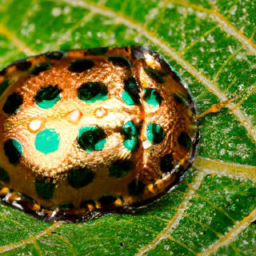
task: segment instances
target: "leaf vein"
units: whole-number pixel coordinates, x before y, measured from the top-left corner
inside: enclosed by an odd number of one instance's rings
[[[217,251],[221,246],[230,244],[237,236],[253,222],[256,218],[256,209],[254,209],[251,213],[238,223],[230,232],[223,236],[222,236],[220,240],[214,243],[206,250],[202,253],[198,254],[198,256],[206,256],[212,254],[212,253]]]
[[[246,180],[250,179],[251,180],[256,180],[256,167],[254,166],[238,164],[233,163],[229,163],[219,160],[215,160],[202,157],[197,157],[193,165],[194,167],[203,171],[207,174],[216,174],[226,176],[237,177],[242,178]]]
[[[256,45],[253,43],[252,38],[248,38],[240,31],[233,25],[220,13],[218,11],[212,4],[210,0],[209,2],[211,5],[211,9],[204,8],[194,4],[192,4],[187,1],[183,1],[171,0],[171,3],[178,5],[180,5],[186,8],[190,8],[194,9],[211,14],[212,14],[214,18],[218,21],[221,27],[229,34],[233,36],[239,41],[251,52],[256,56]]]
[[[152,42],[159,46],[165,53],[169,55],[175,60],[186,70],[193,76],[201,82],[207,89],[218,97],[222,101],[227,101],[227,97],[225,95],[218,87],[216,83],[212,82],[206,77],[202,74],[194,67],[180,56],[177,52],[168,45],[161,39],[156,37],[156,34],[147,30],[134,21],[125,16],[119,12],[115,13],[103,5],[96,5],[92,3],[87,3],[83,1],[77,1],[75,0],[71,2],[67,0],[61,0],[62,2],[67,3],[73,6],[79,6],[83,8],[87,8],[94,12],[105,16],[114,18],[115,22],[119,22],[137,31],[143,35],[147,38]],[[251,120],[245,116],[243,112],[240,109],[236,108],[234,103],[230,103],[226,105],[233,113],[239,122],[244,126],[248,133],[252,141],[256,144],[256,128],[252,124]]]
[[[177,240],[172,237],[173,236],[167,235],[166,238],[168,238],[172,241],[178,244],[189,251],[196,255],[198,253],[196,252],[184,244]]]
[[[14,43],[20,51],[24,52],[27,56],[34,55],[38,54],[27,46],[20,40],[11,32],[2,24],[0,24],[0,33],[8,38],[10,42]]]
[[[62,222],[60,221],[55,223],[44,231],[36,235],[20,241],[16,243],[13,244],[0,247],[0,253],[1,253],[15,249],[30,243],[34,243],[35,240],[39,240],[39,239],[53,231],[58,228],[62,225]]]
[[[168,236],[168,234],[172,233],[172,230],[176,228],[179,224],[180,220],[183,218],[183,214],[189,206],[191,198],[195,193],[195,191],[191,189],[184,197],[183,200],[177,209],[176,213],[165,228],[159,233],[155,239],[140,249],[140,252],[135,256],[140,256],[155,248],[161,241],[164,237]],[[204,179],[205,175],[204,173],[200,172],[199,172],[191,185],[196,191],[200,186]]]
[[[215,205],[204,196],[202,194],[195,190],[195,188],[191,187],[198,196],[200,198],[206,202],[208,204],[218,211],[225,215],[228,218],[234,223],[236,222],[226,211],[219,207]]]

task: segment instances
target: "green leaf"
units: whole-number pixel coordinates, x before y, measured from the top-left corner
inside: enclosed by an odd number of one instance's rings
[[[150,0],[146,1],[128,0],[57,0],[0,0],[0,66],[3,67],[20,58],[52,50],[78,48],[88,48],[137,44],[150,45],[164,56],[177,71],[188,85],[196,101],[199,113],[204,112],[213,104],[237,97],[233,102],[229,104],[218,113],[208,115],[200,120],[201,140],[198,156],[193,166],[180,185],[161,199],[148,207],[138,210],[135,215],[122,215],[112,214],[86,223],[64,224],[58,222],[53,225],[41,221],[1,203],[0,208],[0,252],[6,255],[187,255],[253,255],[255,251],[256,227],[253,223],[256,218],[256,58],[256,3],[252,0]]]

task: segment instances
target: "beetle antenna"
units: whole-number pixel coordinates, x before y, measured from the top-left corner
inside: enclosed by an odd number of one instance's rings
[[[222,107],[223,107],[228,104],[232,102],[238,98],[238,95],[237,95],[231,99],[225,101],[217,104],[214,104],[208,109],[204,112],[199,115],[194,117],[195,120],[201,118],[210,113],[215,113],[220,111]]]

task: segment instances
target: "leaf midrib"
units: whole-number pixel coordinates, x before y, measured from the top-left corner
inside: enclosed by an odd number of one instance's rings
[[[185,69],[196,78],[202,82],[208,89],[215,89],[216,91],[213,90],[214,94],[219,97],[220,100],[225,100],[226,96],[220,91],[220,94],[218,95],[218,87],[216,83],[211,82],[208,78],[201,74],[192,66],[180,57],[179,54],[169,47],[164,42],[157,38],[155,34],[151,33],[140,26],[140,25],[126,17],[121,14],[121,16],[116,14],[105,7],[103,9],[109,10],[114,16],[110,17],[118,17],[118,21],[124,21],[123,24],[133,24],[135,29],[139,29],[140,32],[146,36],[148,34],[150,37],[147,38],[153,42],[158,42],[157,45],[169,55],[172,57]],[[217,242],[213,244],[203,253],[198,255],[208,255],[213,252],[217,250],[222,245],[230,243],[230,238],[235,239],[231,234],[238,232],[235,237],[241,232],[241,227],[245,228],[249,225],[252,220],[256,218],[256,209],[250,215],[242,220],[235,228],[230,231],[228,235],[224,236]],[[225,31],[234,36],[238,41],[242,42],[243,46],[246,46],[249,51],[256,55],[256,50],[255,46],[250,39],[246,38],[241,32],[238,32],[236,27],[234,31],[230,30],[230,27],[228,26],[229,31]],[[244,115],[240,110],[236,113],[233,109],[237,106],[234,104],[229,106],[229,107],[233,113],[244,126],[247,130],[250,135],[251,139],[256,143],[256,140],[253,134],[254,130],[252,124],[246,127],[244,121],[248,122],[247,118],[244,117]],[[12,34],[8,31],[9,35],[5,34],[9,39],[11,41],[17,45],[19,49],[24,51],[28,55],[32,55],[36,54],[23,43]],[[251,167],[246,169],[245,165],[236,165],[236,168],[240,169],[239,173],[242,173],[244,178],[248,173],[252,174]],[[213,8],[214,13],[211,10],[207,12],[212,14],[216,14],[218,18],[220,23],[224,26],[224,30],[226,25],[225,20],[223,21],[221,14],[216,13],[216,9]],[[227,167],[228,172],[224,172],[224,174],[235,176],[231,173],[233,166],[230,164],[223,162],[221,163]],[[198,166],[197,159],[195,165],[200,168],[204,168],[204,162],[201,161],[201,165]],[[186,2],[184,1],[175,4],[182,4]],[[212,170],[217,173],[219,169]],[[202,160],[202,157],[196,158],[200,160]],[[71,3],[65,0],[61,2],[66,2]],[[241,119],[241,114],[244,118]],[[0,33],[2,31],[0,26]],[[188,6],[193,8],[192,5]],[[171,1],[174,3],[177,1]],[[27,50],[32,52],[26,52]],[[245,224],[249,224],[246,227]],[[153,40],[149,39],[152,37]],[[216,161],[214,160],[208,160],[211,161]],[[249,171],[247,174],[247,169]],[[2,247],[0,249],[0,253],[1,251]],[[211,85],[210,87],[207,85]],[[15,37],[17,40],[16,42]]]

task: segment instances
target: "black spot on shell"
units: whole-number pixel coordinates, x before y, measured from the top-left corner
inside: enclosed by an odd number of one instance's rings
[[[116,177],[116,178],[120,178],[125,176],[131,172],[134,166],[133,162],[130,160],[117,160],[117,161],[110,165],[109,170],[109,176]]]
[[[162,84],[166,82],[165,81],[163,77],[155,70],[150,68],[144,67],[145,72],[147,73],[149,77],[150,77],[158,83]]]
[[[145,187],[145,185],[140,181],[136,179],[134,180],[130,183],[128,185],[128,192],[130,196],[137,196],[143,194]]]
[[[136,150],[139,146],[138,136],[138,132],[137,128],[133,123],[132,121],[128,121],[122,126],[122,130],[121,133],[124,137],[124,146],[128,149],[132,151],[132,150]]]
[[[52,198],[55,190],[55,184],[50,183],[46,182],[43,180],[36,180],[35,184],[35,188],[37,193],[40,198],[47,200]]]
[[[5,183],[9,183],[10,182],[10,178],[8,172],[7,172],[2,168],[0,168],[0,180]]]
[[[5,76],[7,72],[7,69],[5,67],[4,69],[0,71],[0,76]]]
[[[97,47],[99,48],[94,48],[86,50],[84,53],[85,56],[93,55],[94,56],[101,56],[105,54],[105,52],[106,54],[109,48],[107,47]]]
[[[145,88],[144,90],[145,92],[143,98],[147,103],[148,101],[148,104],[155,105],[156,105],[157,102],[159,106],[160,106],[163,99],[160,94],[156,89],[150,88]]]
[[[44,87],[39,90],[34,98],[34,99],[36,103],[40,103],[46,100],[47,101],[49,101],[55,99],[60,94],[62,90],[57,86],[47,85],[49,86]]]
[[[178,140],[179,144],[188,149],[191,147],[192,143],[192,141],[190,137],[187,133],[183,132],[181,132],[180,137],[179,135]]]
[[[84,59],[78,59],[74,61],[69,65],[68,70],[71,72],[80,73],[90,69],[94,66],[94,62],[92,60]]]
[[[174,99],[177,103],[182,104],[184,103],[183,97],[182,97],[178,94],[174,94],[172,95]]]
[[[94,128],[87,131],[85,131],[79,136],[78,141],[79,145],[85,150],[89,151],[97,150],[96,145],[99,141],[104,140],[107,136],[103,129],[100,127],[92,127]]]
[[[69,169],[68,179],[67,177],[68,183],[68,184],[74,188],[79,189],[89,184],[93,181],[95,174],[94,172],[90,170],[85,167],[77,167],[79,168],[74,168],[70,170]]]
[[[112,57],[108,57],[108,60],[115,66],[125,67],[130,68],[132,65],[130,61],[125,57],[119,56],[110,56]]]
[[[22,104],[23,103],[23,99],[21,95],[17,93],[12,93],[14,94],[9,95],[3,107],[3,110],[6,114],[13,115],[16,113]]]
[[[139,87],[135,78],[133,77],[131,77],[124,81],[125,86],[124,84],[124,89],[129,95],[132,99],[135,105],[136,104],[140,104],[140,94],[139,96],[140,91]]]
[[[172,72],[172,77],[174,80],[175,81],[179,83],[180,83],[180,77],[174,72]]]
[[[162,69],[165,74],[173,74],[174,72],[168,63],[163,59],[161,55],[155,52],[151,55],[153,55],[156,61],[160,63]]]
[[[98,201],[103,205],[110,205],[114,203],[117,199],[117,197],[112,195],[105,195],[101,197]]]
[[[64,52],[60,51],[52,51],[54,52],[50,52],[46,54],[46,59],[49,60],[53,59],[55,60],[59,60],[63,58],[64,54]]]
[[[186,97],[186,96],[181,93],[176,93],[172,95],[174,99],[177,103],[185,105],[189,107],[190,105],[190,99]]]
[[[29,69],[32,65],[32,63],[28,60],[24,59],[26,60],[22,60],[15,63],[16,68],[19,70],[24,71]]]
[[[26,200],[30,202],[34,202],[34,199],[25,194],[22,194],[22,197]]]
[[[52,67],[52,64],[48,63],[41,63],[36,65],[32,68],[31,73],[31,74],[36,75],[40,75],[38,74],[49,69]]]
[[[0,96],[1,96],[3,92],[7,89],[10,84],[10,81],[8,80],[6,80],[0,84]]]
[[[171,171],[173,169],[174,165],[172,163],[173,159],[172,154],[168,154],[164,156],[161,160],[160,167],[162,172],[166,173]]]
[[[87,103],[93,103],[97,101],[105,100],[108,96],[108,90],[107,86],[104,83],[100,82],[89,82],[87,83],[83,83],[78,90],[78,97],[81,101],[82,100]]]
[[[184,173],[185,169],[184,166],[179,166],[179,173]]]
[[[22,154],[21,153],[17,148],[14,143],[14,140],[12,139],[8,139],[4,144],[4,151],[6,156],[11,164],[16,165],[19,161],[21,157]]]
[[[62,204],[58,205],[58,208],[62,210],[67,210],[65,211],[71,210],[75,208],[73,204],[71,203],[60,203]]]
[[[151,124],[148,124],[146,131],[147,138],[150,142],[154,144],[158,144],[162,142],[164,140],[166,133],[165,133],[163,128],[157,124],[153,123],[149,123]]]

